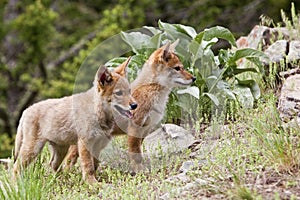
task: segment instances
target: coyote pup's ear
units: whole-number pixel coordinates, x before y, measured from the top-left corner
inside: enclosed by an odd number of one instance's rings
[[[127,72],[128,64],[130,63],[131,57],[129,57],[125,60],[127,61],[125,61],[117,67],[115,68],[114,72],[124,77],[127,77]]]
[[[108,83],[112,81],[112,76],[108,69],[106,69],[108,68],[104,66],[100,66],[97,72],[96,77],[97,81],[100,86],[104,86],[107,82]]]
[[[168,42],[163,48],[163,53],[162,57],[164,61],[168,62],[168,61],[171,57],[170,47],[170,43]]]
[[[175,52],[175,49],[179,42],[179,39],[178,39],[175,41],[171,44],[170,43],[169,51],[173,53]]]
[[[172,53],[174,53],[176,47],[179,41],[179,39],[177,39],[174,43],[170,44],[169,41],[163,48],[163,53],[162,57],[164,61],[165,60],[167,63],[168,61],[171,57]]]

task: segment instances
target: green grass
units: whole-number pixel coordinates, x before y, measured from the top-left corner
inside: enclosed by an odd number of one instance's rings
[[[0,169],[0,199],[124,199],[156,199],[169,192],[169,199],[200,199],[204,197],[211,199],[295,199],[300,197],[300,175],[299,171],[300,163],[300,128],[296,125],[286,126],[280,121],[276,107],[276,96],[267,93],[258,101],[256,109],[241,109],[237,111],[235,121],[228,124],[226,129],[222,131],[217,125],[209,131],[196,133],[202,142],[198,145],[198,155],[194,158],[189,158],[189,151],[176,155],[164,155],[161,159],[151,159],[151,171],[132,176],[120,166],[113,164],[109,161],[104,162],[97,174],[99,185],[90,186],[82,181],[79,163],[72,169],[66,172],[54,173],[47,164],[50,156],[48,151],[44,151],[37,161],[23,172],[21,179],[12,180],[11,171],[3,168]],[[183,162],[191,159],[196,163],[195,168],[187,173],[188,181],[166,181],[169,177],[179,174],[179,168]],[[119,138],[115,144],[125,149],[124,138]],[[120,163],[126,165],[126,156],[120,159]],[[192,183],[192,187],[185,187],[187,183]],[[184,191],[177,190],[184,187]]]

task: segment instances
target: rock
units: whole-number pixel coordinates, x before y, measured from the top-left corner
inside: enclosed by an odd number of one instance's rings
[[[195,179],[195,181],[198,185],[203,186],[207,185],[210,183],[208,181],[200,178],[196,178],[198,179]]]
[[[0,159],[0,164],[5,166],[5,168],[8,168],[9,166],[13,161],[9,158],[5,159]]]
[[[279,39],[279,35],[281,35],[283,39],[288,40],[290,39],[289,33],[290,34],[288,29],[283,27],[275,28],[270,28],[266,26],[262,26],[256,25],[246,37],[244,36],[240,37],[236,42],[237,46],[237,48],[247,48],[258,49],[260,45],[261,44],[262,44],[262,48],[263,50],[267,48],[271,44]]]
[[[189,176],[185,173],[182,173],[175,175],[168,178],[165,180],[171,183],[178,183],[179,181],[185,183],[190,181],[191,180]]]
[[[166,200],[170,199],[170,193],[166,193],[158,198],[161,200]]]
[[[278,107],[282,120],[286,122],[296,117],[299,118],[300,116],[300,74],[296,74],[288,77],[286,79],[283,84],[281,91],[281,94],[280,94]]]
[[[296,68],[294,69],[290,69],[286,71],[285,71],[279,73],[281,77],[285,79],[289,77],[290,76],[297,74],[300,74],[300,68]]]
[[[289,45],[289,51],[288,56],[287,58],[289,62],[292,62],[300,60],[300,41],[293,40],[295,41],[291,41]]]
[[[279,40],[277,41],[271,45],[265,50],[265,54],[269,57],[271,63],[272,62],[279,63],[281,59],[284,59],[286,55],[287,51],[288,52],[287,48],[288,42],[285,40]],[[267,63],[268,65],[268,61],[263,61]]]
[[[196,188],[197,188],[197,183],[195,182],[192,182],[188,183],[182,187],[178,188],[177,191],[178,197],[187,195],[190,191]]]
[[[179,169],[180,172],[182,173],[186,173],[192,169],[195,165],[194,161],[190,160],[185,162],[184,162],[180,168]]]
[[[264,52],[269,58],[270,60],[268,61],[275,63],[279,63],[280,61],[281,60],[287,58],[287,61],[290,63],[300,60],[300,41],[296,40],[293,40],[289,42],[286,40],[278,40],[267,48]],[[268,62],[264,60],[262,61],[266,64],[268,64]]]
[[[247,37],[242,37],[238,39],[236,43],[238,48],[250,48],[257,49],[259,45],[259,44],[263,39],[265,31],[270,29],[269,27],[256,25],[251,31]]]
[[[162,127],[156,130],[150,134],[145,138],[143,143],[147,153],[150,155],[155,155],[155,156],[160,158],[161,154],[172,153],[177,153],[182,151],[183,150],[188,148],[194,141],[194,137],[190,132],[179,126],[172,124],[163,124]]]

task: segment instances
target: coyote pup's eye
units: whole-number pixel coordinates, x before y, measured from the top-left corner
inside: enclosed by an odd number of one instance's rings
[[[177,71],[180,71],[182,69],[178,66],[177,65],[174,69]]]
[[[118,96],[124,95],[123,94],[123,92],[122,91],[118,91],[114,93]]]

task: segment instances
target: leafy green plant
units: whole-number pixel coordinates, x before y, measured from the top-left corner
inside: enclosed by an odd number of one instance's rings
[[[191,109],[200,112],[195,116],[190,116],[190,118],[201,117],[212,111],[211,106],[218,109],[224,109],[224,103],[228,99],[235,101],[237,100],[242,107],[253,107],[254,100],[258,99],[260,95],[260,90],[255,80],[251,79],[243,79],[240,75],[248,73],[257,73],[263,70],[259,59],[266,56],[262,52],[249,48],[234,50],[220,50],[216,57],[211,48],[220,39],[226,40],[230,43],[232,47],[236,47],[234,35],[226,28],[218,26],[207,29],[199,33],[192,27],[179,24],[171,24],[158,21],[159,28],[149,27],[144,27],[144,31],[122,32],[122,38],[130,47],[133,54],[131,62],[131,69],[141,68],[143,64],[148,58],[153,51],[169,41],[174,41],[179,39],[179,44],[176,49],[176,52],[187,69],[194,74],[197,78],[195,85],[183,90],[179,90],[171,95],[168,113],[173,112],[176,116],[180,115],[177,110],[193,115],[196,113],[190,113]],[[251,67],[239,68],[236,62],[243,58],[248,60],[258,67]],[[126,58],[116,58],[109,61],[107,64],[115,66],[121,63]],[[178,103],[178,98],[183,98],[185,103]],[[186,93],[189,97],[181,97]],[[205,101],[205,108],[201,107]]]

